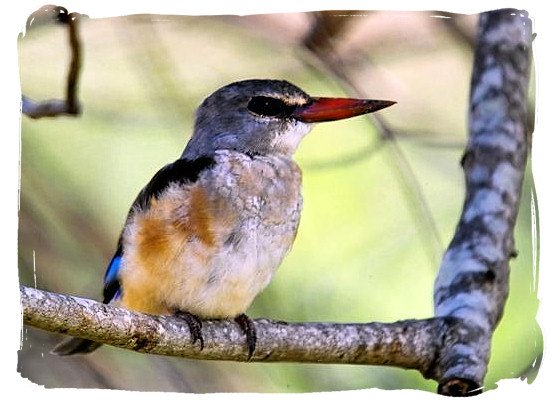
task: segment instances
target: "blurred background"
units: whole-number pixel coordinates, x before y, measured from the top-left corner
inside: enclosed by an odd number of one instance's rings
[[[467,135],[467,107],[477,16],[430,12],[393,12],[339,11],[315,13],[195,17],[156,15],[137,15],[103,19],[80,18],[79,31],[83,54],[79,98],[83,106],[82,116],[33,120],[22,116],[19,248],[19,269],[21,284],[100,300],[104,270],[111,257],[131,201],[157,170],[179,156],[192,131],[194,110],[209,93],[230,82],[251,78],[286,79],[316,96],[356,96],[395,100],[398,104],[375,115],[319,125],[303,142],[295,157],[303,171],[304,208],[296,243],[271,284],[255,301],[247,315],[293,321],[380,322],[431,317],[433,284],[442,253],[452,237],[463,203],[463,174],[459,164]],[[119,388],[146,391],[216,392],[308,392],[370,388],[435,390],[437,383],[423,379],[418,372],[386,367],[335,365],[246,363],[199,361],[140,354],[107,346],[86,357],[58,358],[48,352],[62,337],[25,326],[18,367],[22,376],[47,387]],[[511,262],[511,289],[503,318],[495,334],[486,385],[490,389],[502,378],[535,378],[542,353],[542,335],[535,319],[537,310],[537,256],[536,199],[529,164],[515,235],[520,256]],[[66,29],[43,10],[29,17],[26,31],[18,37],[22,93],[34,99],[63,98],[70,53]]]

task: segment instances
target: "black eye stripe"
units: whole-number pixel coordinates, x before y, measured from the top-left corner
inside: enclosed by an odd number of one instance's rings
[[[294,111],[296,109],[296,105],[288,105],[283,101],[279,99],[271,97],[265,96],[256,96],[251,98],[248,104],[247,108],[252,112],[261,116],[282,117],[290,116]]]

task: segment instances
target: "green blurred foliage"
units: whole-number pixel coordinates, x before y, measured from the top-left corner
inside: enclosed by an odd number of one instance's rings
[[[338,78],[307,68],[298,40],[309,27],[306,14],[245,17],[212,17],[134,16],[82,21],[80,28],[84,54],[80,99],[84,107],[82,116],[35,120],[22,117],[19,264],[21,283],[53,291],[99,299],[104,271],[133,198],[156,171],[179,156],[192,130],[193,112],[203,98],[218,87],[237,80],[256,77],[287,79],[313,95],[345,96]],[[304,171],[304,210],[296,243],[270,286],[256,299],[248,315],[296,321],[370,322],[432,316],[432,287],[443,248],[434,254],[434,247],[426,246],[426,227],[409,206],[415,203],[403,188],[411,184],[398,178],[395,155],[387,145],[354,162],[337,162],[377,142],[377,130],[367,117],[319,125],[303,142],[295,157]],[[397,100],[399,104],[381,113],[391,124],[406,132],[397,139],[417,178],[444,245],[452,238],[463,200],[463,177],[459,162],[466,135],[466,117],[472,50],[449,35],[437,20],[415,12],[399,18],[389,12],[355,20],[337,46],[342,59],[373,98]],[[95,387],[158,391],[224,392],[292,392],[329,391],[375,387],[390,389],[411,388],[434,391],[436,383],[424,380],[418,372],[384,367],[208,362],[144,355],[105,346],[89,357],[59,358],[47,354],[60,336],[25,327],[18,368],[22,376],[47,387]],[[495,334],[486,386],[492,389],[499,379],[521,376],[542,350],[542,336],[535,319],[537,308],[536,232],[533,228],[533,181],[528,172],[516,232],[519,257],[512,261],[510,295],[502,321]],[[36,100],[63,96],[69,54],[64,27],[45,23],[29,30],[19,38],[22,93]],[[475,25],[474,17],[462,17],[466,24]],[[441,146],[428,146],[425,139],[436,140]]]

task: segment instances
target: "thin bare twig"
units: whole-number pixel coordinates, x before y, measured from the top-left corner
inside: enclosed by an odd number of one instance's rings
[[[79,13],[69,13],[64,7],[56,7],[58,21],[67,26],[69,43],[71,54],[71,60],[67,77],[66,96],[64,100],[58,99],[54,99],[38,102],[31,99],[23,95],[21,109],[23,114],[33,119],[63,115],[76,116],[81,113],[81,108],[77,95],[78,83],[81,66],[81,46],[78,31]]]
[[[438,265],[443,247],[441,236],[419,182],[411,166],[397,142],[393,130],[383,117],[378,114],[369,114],[370,119],[377,128],[380,140],[388,142],[388,148],[395,163],[391,163],[397,176],[403,183],[402,187],[406,197],[413,200],[407,203],[412,214],[420,223],[419,234],[423,239],[425,248],[429,249],[428,254],[434,266]],[[328,41],[323,47],[323,52],[316,52],[300,53],[301,58],[305,64],[317,72],[328,73],[336,78],[350,96],[368,98],[368,94],[352,79],[345,66],[337,56],[335,51],[326,50],[333,44]],[[340,160],[333,160],[325,163],[327,168],[331,165],[343,165]],[[360,161],[361,157],[352,157],[347,160]],[[362,154],[369,156],[374,153],[370,151]]]
[[[419,146],[438,149],[451,150],[463,150],[465,145],[465,140],[461,139],[457,136],[446,135],[442,135],[426,130],[391,128],[395,137],[401,140],[406,140],[410,141],[414,144]]]
[[[365,161],[377,153],[386,143],[384,140],[378,140],[364,148],[354,152],[334,159],[321,161],[312,161],[303,163],[303,168],[309,170],[322,170],[348,166],[356,163]]]

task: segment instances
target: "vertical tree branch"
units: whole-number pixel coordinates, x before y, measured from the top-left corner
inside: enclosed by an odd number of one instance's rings
[[[78,114],[80,111],[80,107],[77,96],[78,80],[81,67],[81,47],[78,32],[79,15],[76,13],[66,14],[66,21],[64,21],[68,26],[69,43],[72,55],[70,65],[67,81],[66,93],[67,113],[72,114]]]
[[[531,23],[525,11],[505,9],[481,14],[479,24],[470,96],[469,125],[470,137],[462,162],[466,178],[466,197],[461,218],[452,241],[444,257],[435,286],[435,316],[452,317],[461,321],[447,351],[440,361],[439,393],[451,395],[465,395],[480,391],[487,367],[492,333],[500,319],[508,293],[509,259],[516,255],[513,236],[530,140],[526,127],[527,117],[527,95],[531,55]]]

